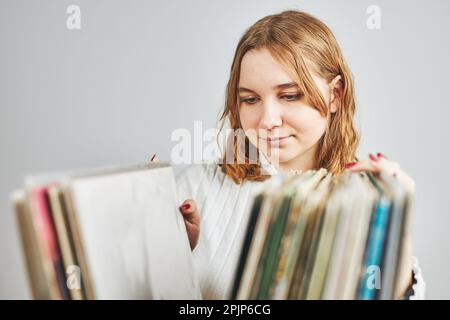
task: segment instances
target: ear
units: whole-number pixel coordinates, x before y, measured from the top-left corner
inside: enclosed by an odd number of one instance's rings
[[[337,75],[330,83],[331,94],[330,101],[331,106],[330,111],[331,113],[335,113],[338,109],[340,106],[342,100],[343,92],[343,81],[341,75]]]

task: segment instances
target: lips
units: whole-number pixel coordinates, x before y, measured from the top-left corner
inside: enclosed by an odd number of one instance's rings
[[[282,141],[288,138],[292,137],[292,135],[288,135],[290,136],[276,137],[268,137],[266,138],[260,137],[260,139],[270,142],[273,142]]]
[[[271,147],[272,148],[281,148],[288,144],[293,136],[294,135],[287,135],[289,136],[270,137],[260,137],[261,140],[263,144]]]

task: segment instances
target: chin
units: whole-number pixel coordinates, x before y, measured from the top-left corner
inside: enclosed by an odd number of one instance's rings
[[[270,157],[270,162],[275,165],[280,164],[282,164],[290,161],[298,157],[301,153],[298,152],[298,149],[296,150],[297,152],[292,152],[292,150],[283,150],[283,148],[279,148],[281,149],[277,149],[273,152],[272,153]]]

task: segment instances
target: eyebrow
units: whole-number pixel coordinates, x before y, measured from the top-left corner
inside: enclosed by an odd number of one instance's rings
[[[280,84],[275,86],[273,89],[285,89],[293,87],[298,87],[297,83],[293,82],[289,82],[289,83]],[[248,92],[255,93],[253,90],[243,87],[238,87],[238,91],[241,92]]]

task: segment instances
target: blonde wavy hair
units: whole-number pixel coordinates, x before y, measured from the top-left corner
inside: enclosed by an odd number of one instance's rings
[[[220,118],[222,122],[220,131],[228,118],[232,130],[242,129],[239,117],[239,101],[238,88],[241,63],[244,56],[249,50],[267,48],[277,61],[281,64],[303,92],[306,100],[324,116],[328,119],[326,129],[319,142],[318,158],[320,167],[336,174],[342,173],[345,168],[345,164],[356,159],[356,152],[360,138],[353,122],[355,110],[355,96],[352,73],[345,61],[339,45],[332,32],[324,23],[307,13],[295,10],[291,10],[267,16],[259,20],[246,31],[238,43],[231,68],[229,80],[227,84],[224,109]],[[238,184],[245,180],[262,181],[270,177],[262,172],[261,162],[253,163],[248,159],[250,149],[254,148],[247,138],[236,141],[235,137],[231,137],[227,141],[221,164],[222,171]],[[343,90],[340,99],[340,105],[335,113],[330,113],[329,106],[315,84],[308,68],[312,68],[315,73],[329,82],[340,74],[343,82]],[[241,154],[238,150],[243,150],[244,161],[226,161],[232,151],[233,155]]]

